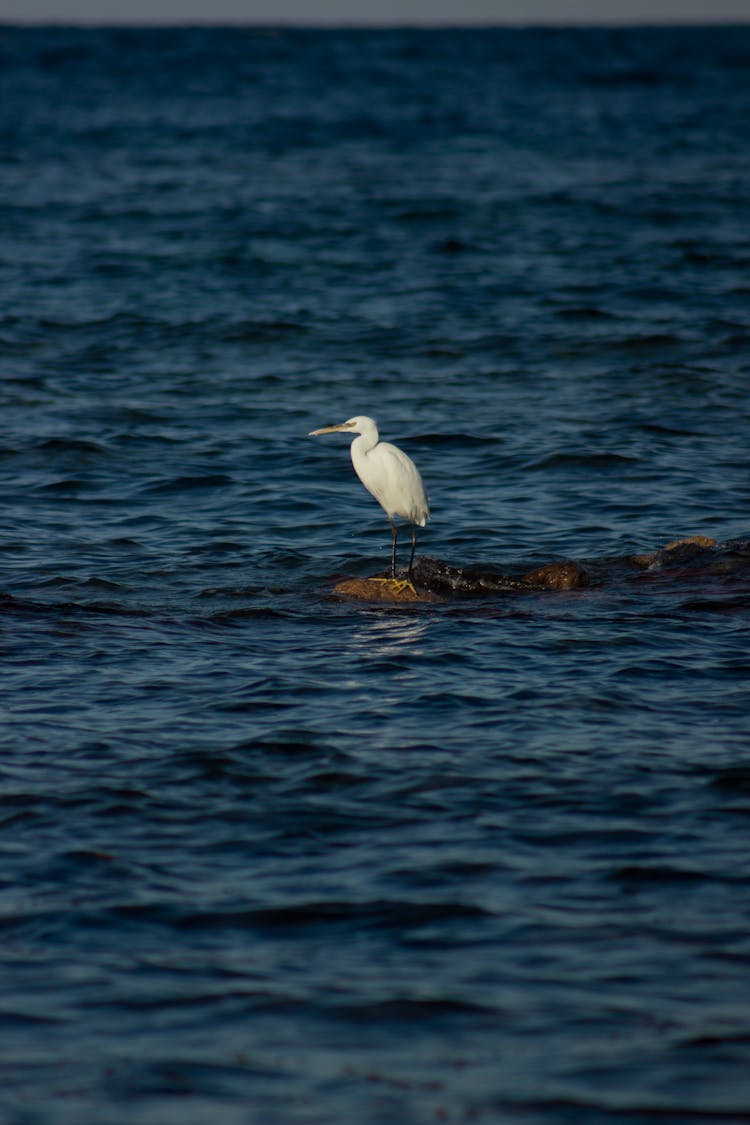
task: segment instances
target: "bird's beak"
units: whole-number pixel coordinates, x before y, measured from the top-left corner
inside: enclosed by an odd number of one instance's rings
[[[337,424],[318,429],[309,433],[308,436],[316,436],[329,433],[342,431],[348,428],[346,423]]]

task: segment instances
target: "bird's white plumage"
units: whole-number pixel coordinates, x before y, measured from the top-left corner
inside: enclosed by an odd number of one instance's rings
[[[355,472],[364,486],[382,506],[391,521],[393,540],[392,571],[395,575],[396,530],[393,517],[400,517],[417,526],[425,526],[430,514],[422,478],[414,462],[401,450],[393,444],[380,441],[377,425],[371,417],[356,416],[343,423],[325,427],[311,432],[311,436],[334,432],[347,432],[358,435],[351,445],[351,458]],[[415,538],[412,531],[412,562],[413,558]]]
[[[350,452],[354,469],[363,485],[378,501],[390,517],[397,516],[423,527],[429,517],[429,509],[421,476],[414,463],[405,453],[393,444],[380,441],[376,425],[371,419],[357,418],[358,423],[370,422],[359,430],[359,436],[352,443]]]

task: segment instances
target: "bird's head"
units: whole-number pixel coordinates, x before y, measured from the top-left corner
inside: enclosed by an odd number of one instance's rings
[[[377,426],[373,419],[366,416],[356,416],[346,421],[338,424],[323,427],[314,431],[311,431],[308,436],[318,436],[324,434],[335,432],[344,432],[362,434],[371,432],[374,430],[377,434]]]

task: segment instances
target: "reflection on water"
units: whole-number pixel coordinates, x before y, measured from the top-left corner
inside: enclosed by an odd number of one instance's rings
[[[402,616],[392,611],[384,613],[380,612],[369,615],[352,630],[349,645],[359,656],[385,659],[393,657],[420,658],[425,652],[420,646],[429,628],[428,620],[412,610]]]

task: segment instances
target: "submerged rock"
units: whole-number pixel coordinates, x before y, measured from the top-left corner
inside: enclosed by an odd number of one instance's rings
[[[580,565],[571,561],[559,563],[552,563],[538,568],[524,575],[523,581],[529,588],[540,589],[568,590],[588,586],[590,581],[588,572]]]
[[[426,556],[415,561],[411,583],[404,577],[394,580],[381,576],[347,579],[334,586],[334,593],[373,602],[436,602],[451,596],[479,596],[491,594],[527,592],[541,590],[565,590],[583,587],[589,584],[589,574],[575,562],[551,563],[518,577],[476,567],[460,568]]]
[[[649,554],[631,556],[633,562],[637,565],[645,567],[668,565],[672,563],[681,562],[696,558],[719,547],[717,540],[704,536],[697,535],[670,542],[663,548]]]
[[[647,553],[611,558],[553,562],[519,575],[506,574],[493,565],[460,567],[444,561],[421,556],[415,561],[410,583],[404,571],[396,581],[385,575],[347,579],[335,585],[334,594],[371,602],[403,603],[436,602],[465,598],[530,593],[542,591],[567,591],[584,589],[590,585],[602,586],[649,573],[669,577],[672,572],[676,582],[688,573],[692,576],[724,574],[729,573],[750,582],[750,540],[738,539],[722,545],[712,538],[697,535],[670,542],[661,549]]]

